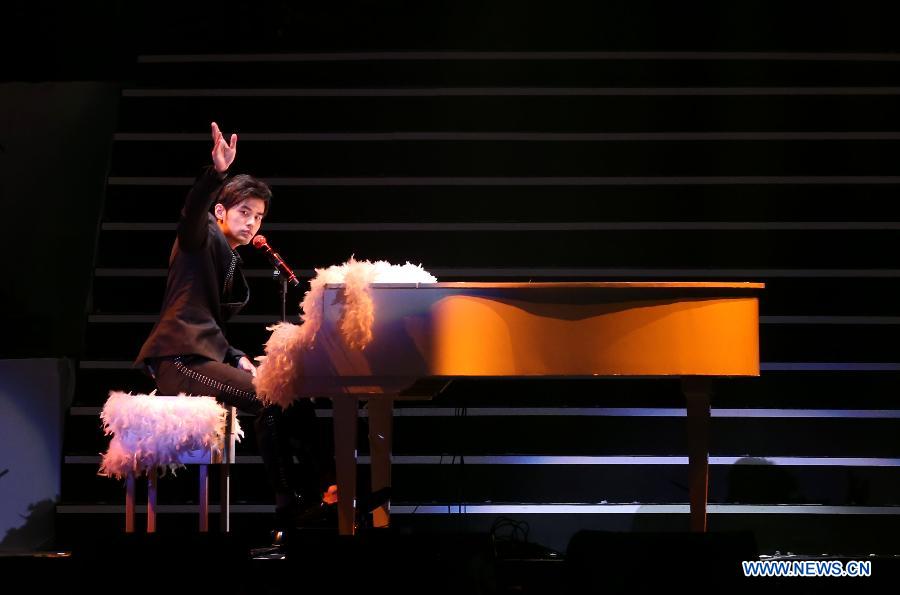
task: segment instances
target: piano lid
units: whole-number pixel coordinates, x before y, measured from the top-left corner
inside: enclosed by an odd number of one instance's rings
[[[455,282],[427,284],[373,284],[371,294],[374,308],[373,339],[363,350],[348,346],[342,331],[345,298],[342,284],[327,285],[323,304],[323,322],[313,348],[298,354],[299,384],[304,395],[317,396],[343,392],[397,394],[420,378],[437,377],[759,376],[758,294],[764,283],[676,282],[595,282],[505,283]]]
[[[376,289],[404,288],[465,289],[507,289],[522,288],[545,289],[576,289],[580,288],[613,289],[619,288],[628,289],[724,289],[757,290],[766,288],[764,283],[750,282],[633,282],[624,281],[604,282],[576,282],[566,281],[564,282],[449,282],[427,283],[375,283],[370,286]],[[328,284],[324,287],[331,289],[344,287],[344,284]]]

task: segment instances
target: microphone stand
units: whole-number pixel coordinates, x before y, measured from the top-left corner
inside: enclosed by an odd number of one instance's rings
[[[282,274],[280,270],[276,267],[274,267],[272,275],[272,279],[277,282],[280,282],[280,287],[281,317],[281,322],[286,322],[286,310],[287,290],[288,282],[286,276]]]
[[[253,246],[258,249],[263,250],[267,255],[273,267],[272,279],[280,282],[281,312],[281,318],[282,322],[287,322],[286,311],[287,290],[288,282],[299,287],[299,281],[291,270],[281,258],[268,244],[264,236],[258,235],[252,239]]]

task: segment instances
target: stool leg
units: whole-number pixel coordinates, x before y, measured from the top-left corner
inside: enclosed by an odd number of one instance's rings
[[[226,424],[221,464],[220,489],[220,532],[225,533],[230,532],[230,465],[235,459],[235,448],[234,421],[237,411],[235,407],[230,407],[226,419]]]
[[[157,495],[157,471],[155,467],[151,467],[148,471],[148,494],[147,517],[147,533],[154,533],[156,530],[156,517]]]
[[[126,491],[125,514],[125,533],[134,533],[135,498],[135,480],[133,472],[129,472],[126,476]]]
[[[221,467],[220,492],[220,531],[224,533],[230,532],[230,465],[226,460]]]
[[[208,532],[208,466],[202,463],[199,467],[199,493],[198,497],[199,511],[199,531],[203,533]]]

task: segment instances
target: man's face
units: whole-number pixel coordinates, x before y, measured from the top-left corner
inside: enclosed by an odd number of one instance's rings
[[[221,204],[215,205],[215,213],[219,226],[232,249],[240,245],[247,245],[257,233],[261,225],[265,210],[265,202],[258,198],[248,198],[227,209]]]

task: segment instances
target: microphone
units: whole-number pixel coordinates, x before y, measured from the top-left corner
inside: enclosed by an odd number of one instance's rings
[[[282,273],[286,276],[287,282],[296,287],[299,285],[299,281],[293,271],[284,261],[277,252],[275,252],[269,244],[264,236],[260,235],[256,235],[252,241],[252,245],[256,248],[265,252],[274,266]]]

